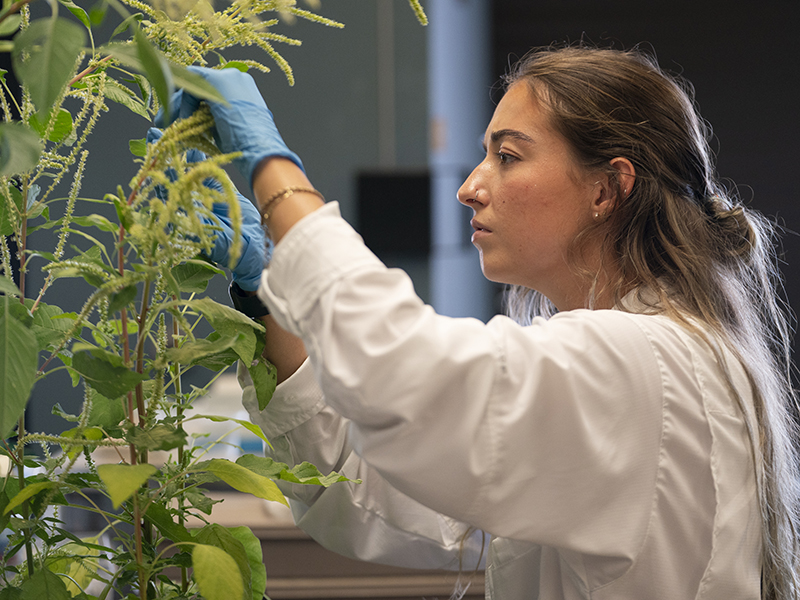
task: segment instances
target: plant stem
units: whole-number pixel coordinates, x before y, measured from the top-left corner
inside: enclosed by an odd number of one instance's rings
[[[28,575],[30,578],[34,573],[32,541],[32,536],[28,521],[30,516],[30,508],[29,503],[26,499],[21,508],[23,520],[26,524],[24,533]],[[24,444],[17,443],[17,464],[19,488],[20,493],[25,487],[24,464]],[[25,418],[24,411],[19,420],[18,427],[18,440],[25,436]]]
[[[100,60],[98,63],[93,66],[88,67],[76,75],[69,81],[68,85],[70,87],[79,81],[84,77],[92,73],[99,68],[102,64],[110,61],[113,58],[109,55]]]

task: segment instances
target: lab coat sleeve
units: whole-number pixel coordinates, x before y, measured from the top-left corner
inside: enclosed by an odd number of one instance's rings
[[[252,421],[260,426],[274,447],[267,454],[292,466],[304,461],[311,462],[323,472],[337,471],[359,482],[337,483],[328,488],[278,482],[290,502],[296,524],[324,547],[343,555],[362,560],[410,568],[426,569],[433,568],[469,571],[484,567],[489,543],[488,536],[458,521],[425,507],[395,489],[353,452],[348,433],[348,422],[327,405],[307,360],[295,374],[280,385],[267,408],[260,412],[253,384],[246,370],[240,366],[238,376],[243,389],[243,401]]]
[[[473,319],[455,319],[438,315],[417,297],[405,273],[385,267],[338,214],[338,207],[331,203],[296,224],[276,246],[271,265],[263,274],[259,294],[280,324],[303,339],[327,406],[351,422],[348,443],[389,485],[431,509],[495,535],[559,547],[569,551],[625,557],[634,556],[646,533],[658,468],[664,376],[650,338],[633,317],[620,311],[572,311],[524,328],[501,316],[485,324]]]

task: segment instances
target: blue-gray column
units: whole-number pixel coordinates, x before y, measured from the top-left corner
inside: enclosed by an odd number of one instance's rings
[[[429,106],[431,139],[430,164],[432,180],[432,247],[430,269],[431,303],[439,313],[454,316],[472,316],[485,320],[492,315],[492,286],[481,274],[477,250],[469,243],[471,211],[457,202],[456,193],[463,180],[482,158],[480,141],[490,118],[489,19],[489,0],[433,0],[424,4],[429,16],[428,37]]]

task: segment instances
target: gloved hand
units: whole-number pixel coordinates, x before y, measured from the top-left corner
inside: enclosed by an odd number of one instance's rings
[[[254,204],[236,190],[242,216],[241,235],[241,251],[238,261],[231,269],[232,279],[243,290],[254,291],[258,288],[262,271],[271,251],[271,243],[267,249],[267,239],[262,228],[260,215]],[[213,203],[212,211],[216,221],[204,219],[208,224],[221,228],[216,231],[215,243],[208,257],[212,261],[228,268],[230,260],[230,249],[233,243],[234,233],[229,215],[229,207],[227,203]],[[187,150],[187,163],[199,162],[206,159],[205,153],[195,149]],[[146,137],[147,143],[152,143],[160,139],[163,133],[160,129],[150,128]],[[209,188],[219,191],[223,190],[222,185],[216,179],[208,178],[202,183]],[[166,190],[157,188],[156,193],[161,199],[165,199]],[[174,181],[177,173],[167,171],[168,177]]]
[[[207,101],[215,121],[214,136],[217,145],[223,153],[242,152],[242,157],[232,161],[251,186],[254,169],[265,157],[278,156],[290,159],[303,170],[303,166],[299,157],[286,146],[274,122],[273,117],[251,76],[233,68],[219,70],[200,67],[188,67],[194,72],[202,76],[224,96],[229,104]],[[170,122],[191,115],[200,104],[200,100],[184,90],[179,90],[172,97],[170,103]],[[163,110],[156,116],[155,122],[158,127],[166,126]]]

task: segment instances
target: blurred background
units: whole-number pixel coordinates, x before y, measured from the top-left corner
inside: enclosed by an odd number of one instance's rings
[[[500,289],[481,278],[477,253],[469,243],[471,211],[455,202],[456,189],[481,158],[480,141],[497,98],[498,78],[532,47],[580,40],[623,49],[639,44],[655,52],[662,66],[692,81],[702,114],[714,128],[719,171],[749,204],[785,225],[783,264],[789,301],[800,303],[800,210],[798,195],[800,56],[795,40],[800,20],[798,0],[771,0],[767,2],[700,0],[422,0],[432,24],[420,26],[405,0],[322,0],[318,13],[346,23],[343,31],[300,20],[279,25],[280,32],[304,40],[301,47],[278,47],[295,71],[296,84],[291,88],[279,69],[255,76],[288,145],[302,157],[311,180],[329,200],[339,201],[344,217],[359,230],[376,253],[389,264],[408,271],[420,296],[445,314],[487,319],[499,311]],[[149,122],[115,105],[101,120],[91,141],[89,162],[82,197],[100,197],[129,181],[137,167],[127,149],[128,139],[145,137]],[[37,384],[27,419],[29,430],[54,431],[66,429],[67,423],[49,413],[57,401],[69,412],[78,411],[82,396],[62,371]],[[62,280],[51,291],[63,305],[74,295],[76,311],[87,296],[78,281]],[[227,283],[219,277],[208,290],[218,301],[227,301]],[[240,50],[227,55],[228,60],[249,55]],[[33,272],[31,286],[41,282],[41,274]],[[237,176],[233,177],[243,192],[247,187]],[[255,58],[270,64],[264,54]]]

